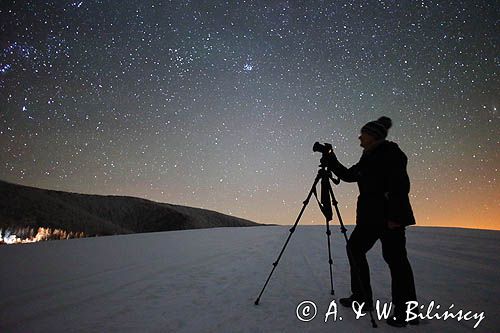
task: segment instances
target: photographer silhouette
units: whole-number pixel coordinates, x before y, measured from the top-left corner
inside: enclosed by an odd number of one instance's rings
[[[405,231],[406,226],[416,224],[408,195],[410,187],[410,183],[406,168],[408,159],[395,142],[386,141],[388,130],[392,125],[391,119],[387,117],[382,117],[377,120],[369,122],[362,127],[359,138],[364,151],[358,163],[348,169],[340,163],[332,150],[321,159],[335,175],[345,182],[358,182],[359,192],[356,213],[356,225],[347,243],[349,259],[351,270],[351,286],[352,296],[340,299],[340,304],[351,308],[353,301],[364,302],[368,308],[373,308],[373,299],[366,253],[370,250],[379,238],[382,244],[382,254],[390,269],[392,282],[392,302],[394,306],[394,314],[386,321],[389,325],[399,327],[406,326],[406,301],[416,301],[416,294],[413,273],[407,257]],[[409,322],[418,325],[418,319]]]

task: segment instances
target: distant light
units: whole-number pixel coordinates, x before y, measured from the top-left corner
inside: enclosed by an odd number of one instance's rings
[[[244,70],[247,71],[252,71],[253,69],[253,65],[252,65],[248,63],[247,62],[244,66]]]

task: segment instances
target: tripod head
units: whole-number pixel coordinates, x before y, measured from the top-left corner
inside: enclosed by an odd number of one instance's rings
[[[320,168],[318,171],[318,177],[322,178],[320,179],[326,178],[333,181],[332,182],[336,185],[339,185],[340,183],[340,179],[336,178],[333,177],[332,171],[328,169],[328,166],[323,163],[322,162],[319,166]]]
[[[322,153],[322,157],[320,160],[320,166],[319,164],[320,169],[318,172],[318,176],[330,178],[333,181],[335,185],[339,185],[340,181],[339,179],[333,178],[332,172],[329,168],[327,161],[328,161],[328,156],[329,154],[333,154],[333,149],[332,145],[328,143],[320,144],[319,142],[315,142],[313,146],[313,152],[320,152]]]
[[[316,199],[321,210],[327,221],[331,221],[333,217],[332,206],[337,204],[330,181],[331,179],[336,186],[340,183],[340,179],[333,178],[332,172],[325,163],[321,163],[313,187],[312,191]],[[316,190],[316,186],[319,182],[321,186],[320,197],[319,199]]]
[[[313,146],[313,152],[321,152],[322,154],[319,167],[324,168],[325,168],[329,165],[327,165],[328,157],[330,153],[333,153],[333,148],[331,144],[327,143],[323,145],[318,142],[315,142]]]

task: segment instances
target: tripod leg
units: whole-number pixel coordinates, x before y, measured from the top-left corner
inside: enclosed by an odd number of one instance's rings
[[[331,295],[334,295],[333,276],[333,272],[332,268],[333,262],[331,254],[331,246],[330,239],[331,233],[329,225],[329,221],[328,220],[326,221],[327,231],[326,230],[328,245],[329,265],[330,274],[331,288]]]
[[[308,195],[306,199],[303,203],[303,206],[294,224],[290,230],[289,229],[290,232],[282,249],[281,250],[277,259],[273,264],[273,267],[260,293],[254,303],[256,305],[258,305],[261,297],[274,271],[277,266],[292,235],[295,230],[298,223],[305,209],[308,204],[318,182],[320,178],[321,177],[317,176]]]

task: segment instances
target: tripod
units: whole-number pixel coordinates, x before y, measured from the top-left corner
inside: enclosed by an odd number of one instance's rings
[[[331,244],[330,240],[331,232],[329,222],[333,219],[332,204],[334,207],[341,227],[341,231],[347,244],[348,241],[347,230],[344,225],[333,190],[330,183],[331,179],[336,186],[340,183],[340,180],[333,178],[331,170],[328,169],[326,165],[321,164],[316,177],[307,197],[304,202],[301,210],[293,226],[292,227],[283,247],[276,260],[272,265],[274,265],[261,291],[254,304],[258,305],[261,297],[289,242],[298,224],[301,217],[313,194],[318,202],[320,209],[325,217],[326,221],[326,230],[328,245],[329,265],[330,277],[331,295],[334,295],[333,278],[333,272],[332,268],[333,262],[331,254]],[[321,181],[321,202],[318,198],[316,188],[317,184]],[[371,323],[373,327],[377,327],[373,315],[372,310],[370,310]],[[352,267],[357,274],[356,274],[360,280],[359,271],[356,264],[352,263]],[[349,247],[347,246],[347,251],[350,251]],[[353,257],[348,252],[349,257]]]

